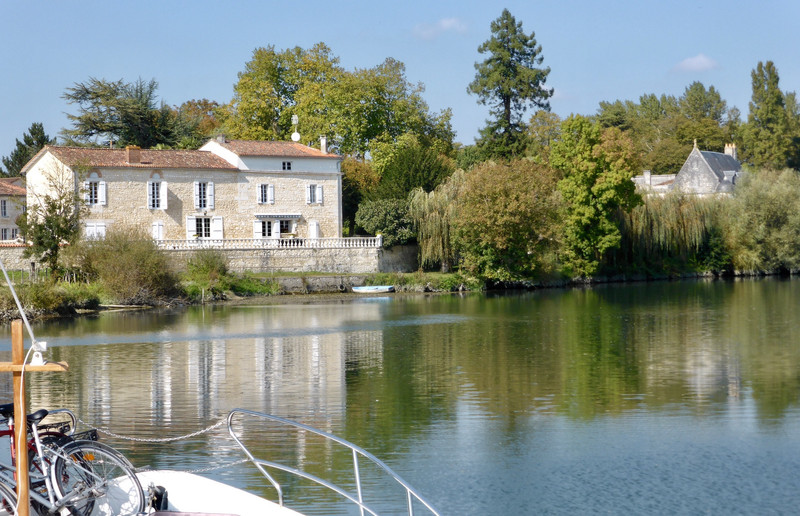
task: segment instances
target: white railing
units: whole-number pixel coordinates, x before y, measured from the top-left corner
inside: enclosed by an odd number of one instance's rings
[[[273,238],[253,239],[199,239],[177,240],[157,240],[156,242],[159,247],[166,250],[225,249],[247,250],[272,249],[318,249],[325,248],[329,249],[358,248],[381,248],[383,238],[379,235],[374,237],[322,238],[287,238],[277,239]]]
[[[377,511],[369,506],[372,500],[366,501],[372,494],[366,492],[361,473],[362,466],[370,464],[376,466],[381,474],[401,487],[405,495],[395,503],[396,514],[406,513],[410,516],[415,516],[414,506],[420,509],[426,514],[440,516],[439,512],[412,487],[387,465],[369,452],[337,436],[299,422],[272,415],[244,409],[233,409],[229,414],[227,420],[229,433],[250,461],[262,474],[269,483],[276,489],[280,506],[284,506],[283,489],[267,469],[282,471],[314,482],[340,495],[358,508],[361,516],[378,516]],[[355,484],[355,493],[353,487],[345,488],[328,479],[322,478],[302,469],[303,463],[297,467],[254,456],[241,439],[244,417],[249,417],[254,422],[273,423],[285,431],[286,446],[295,439],[306,440],[306,433],[320,436],[331,446],[337,446],[349,452],[352,458],[352,480]],[[326,473],[334,477],[337,471],[327,468]],[[234,419],[237,415],[241,416],[235,426]],[[401,506],[406,506],[404,512],[399,510]]]

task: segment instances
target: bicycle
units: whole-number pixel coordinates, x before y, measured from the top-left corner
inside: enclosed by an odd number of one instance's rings
[[[61,430],[49,429],[43,432],[39,430],[39,424],[50,412],[42,409],[26,417],[29,427],[28,454],[34,454],[29,473],[31,508],[40,514],[50,514],[67,512],[75,516],[104,515],[111,516],[134,515],[144,510],[145,500],[141,486],[130,463],[112,448],[90,440],[74,440],[74,436]],[[12,451],[12,465],[0,463],[0,485],[15,492],[17,487],[15,458]],[[6,417],[8,430],[0,431],[0,436],[7,435],[14,436],[13,407],[9,410],[9,405],[0,405],[0,416]],[[3,500],[2,507],[7,506],[11,502]],[[0,496],[12,500],[0,491]],[[12,498],[16,504],[16,495]]]

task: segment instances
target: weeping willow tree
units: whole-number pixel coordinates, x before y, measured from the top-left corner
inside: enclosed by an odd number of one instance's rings
[[[800,173],[794,170],[788,169],[783,171],[759,170],[746,176],[737,187],[733,197],[725,207],[725,241],[730,250],[734,267],[741,271],[758,271],[795,270],[800,268]]]
[[[446,181],[438,186],[432,192],[426,192],[421,188],[414,189],[409,196],[409,214],[414,222],[420,249],[420,263],[424,266],[432,266],[440,263],[442,272],[449,272],[455,261],[455,255],[452,243],[452,222],[456,216],[459,196],[464,183],[464,170],[457,170]]]
[[[688,269],[704,269],[721,270],[728,267],[730,260],[723,242],[720,216],[722,204],[728,199],[720,197],[701,197],[676,193],[663,196],[646,196],[643,204],[629,211],[619,214],[622,239],[621,250],[613,255],[617,269],[628,266],[656,271],[672,272]]]

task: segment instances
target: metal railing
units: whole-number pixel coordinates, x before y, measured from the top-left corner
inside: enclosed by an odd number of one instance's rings
[[[405,490],[408,515],[413,516],[413,506],[415,501],[425,507],[433,516],[440,516],[430,503],[423,499],[416,491],[388,466],[379,459],[365,450],[345,440],[334,435],[304,424],[272,415],[243,409],[233,409],[227,417],[229,433],[250,460],[277,491],[280,505],[284,505],[283,492],[279,483],[269,473],[266,468],[272,468],[292,474],[315,482],[337,493],[359,507],[362,516],[366,514],[377,516],[376,512],[368,506],[364,500],[359,464],[359,457],[366,459],[379,468]],[[356,487],[356,493],[351,493],[332,483],[300,469],[271,461],[254,457],[236,434],[233,428],[233,421],[236,414],[246,415],[275,422],[304,431],[318,435],[351,451],[353,462],[353,470]]]
[[[171,250],[218,249],[256,250],[261,249],[315,249],[380,248],[382,244],[382,236],[372,237],[324,238],[274,238],[252,239],[214,239],[156,240],[157,245],[162,249]]]

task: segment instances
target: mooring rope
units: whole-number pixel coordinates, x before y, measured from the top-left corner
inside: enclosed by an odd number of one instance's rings
[[[213,430],[221,426],[226,423],[226,419],[223,419],[208,427],[192,433],[176,437],[154,438],[141,438],[123,435],[112,432],[107,427],[95,426],[84,421],[76,416],[77,421],[90,428],[93,428],[107,435],[115,438],[137,442],[148,442],[155,443],[172,442],[195,437]]]

